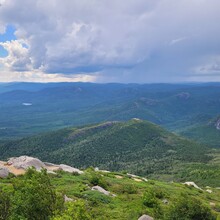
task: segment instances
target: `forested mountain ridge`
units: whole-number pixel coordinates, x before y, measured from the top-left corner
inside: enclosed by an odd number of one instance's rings
[[[218,115],[219,116],[209,119],[207,119],[201,122],[199,122],[187,128],[180,132],[182,136],[183,135],[189,137],[189,138],[212,147],[219,148],[220,146],[220,116]]]
[[[106,121],[113,121],[117,120],[121,121],[136,117],[156,123],[177,133],[184,131],[192,126],[205,122],[219,115],[220,103],[220,83],[204,84],[117,84],[112,83],[108,84],[78,83],[51,83],[47,84],[29,83],[16,83],[14,84],[0,84],[0,139],[8,139],[20,137],[71,126],[78,126]]]
[[[210,155],[211,149],[197,143],[176,135],[152,123],[138,119],[133,119],[126,122],[115,121],[73,128],[66,128],[58,131],[46,133],[39,135],[5,143],[0,148],[1,160],[13,156],[26,155],[38,157],[42,160],[57,163],[66,163],[77,167],[84,168],[91,166],[114,171],[124,170],[141,175],[145,175],[159,178],[172,179],[179,179],[184,178],[179,171],[185,169],[193,164],[206,164],[213,159],[213,155]],[[213,176],[213,182],[218,176],[220,172],[216,172],[216,176]],[[203,167],[205,173],[206,168]]]

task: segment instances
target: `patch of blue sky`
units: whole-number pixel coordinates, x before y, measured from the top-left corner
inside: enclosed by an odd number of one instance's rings
[[[0,34],[0,42],[4,42],[8,41],[15,40],[17,39],[14,33],[15,33],[16,30],[14,26],[10,25],[7,25],[6,30],[4,34]]]
[[[3,46],[0,45],[0,58],[3,57],[9,56],[8,55],[7,49],[6,51],[3,47]]]
[[[14,35],[16,29],[13,27],[15,26],[9,25],[6,28],[6,30],[4,34],[0,34],[0,42],[4,42],[8,41],[15,40],[17,39],[15,35],[15,33]],[[7,50],[5,50],[1,45],[0,47],[0,57],[4,57],[8,56],[8,54]]]

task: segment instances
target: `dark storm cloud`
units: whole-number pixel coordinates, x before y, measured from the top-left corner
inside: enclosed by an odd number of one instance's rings
[[[46,1],[40,0],[31,1],[27,0],[16,1],[12,0],[0,1],[0,31],[2,32],[7,24],[13,25],[16,29],[15,34],[17,38],[17,42],[8,42],[5,46],[11,56],[0,61],[12,71],[19,66],[19,71],[30,70],[39,70],[46,73],[81,74],[86,73],[99,75],[98,81],[134,81],[139,82],[200,80],[200,74],[206,75],[211,81],[218,78],[220,59],[220,27],[219,23],[220,17],[219,9],[220,5],[220,0],[129,0],[125,1],[115,0],[110,1],[106,0],[72,0],[50,0]],[[28,48],[20,46],[22,42],[27,44]]]

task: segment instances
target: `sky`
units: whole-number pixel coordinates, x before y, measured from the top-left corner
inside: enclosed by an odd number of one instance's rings
[[[102,83],[111,82],[133,83],[176,82],[211,82],[220,81],[220,0],[214,0],[104,0],[18,0],[0,0],[0,82],[22,81],[39,82],[73,82],[77,81]]]

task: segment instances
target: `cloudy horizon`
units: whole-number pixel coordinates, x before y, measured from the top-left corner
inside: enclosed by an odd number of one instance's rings
[[[220,81],[220,26],[218,22],[220,18],[220,0],[132,0],[122,1],[114,0],[110,1],[104,0],[83,0],[79,1],[57,0],[22,0],[18,1],[8,0],[0,0],[0,82],[22,81],[39,82],[73,82],[77,81],[90,82],[122,82],[126,83],[133,82],[137,83],[158,82],[211,82]]]

